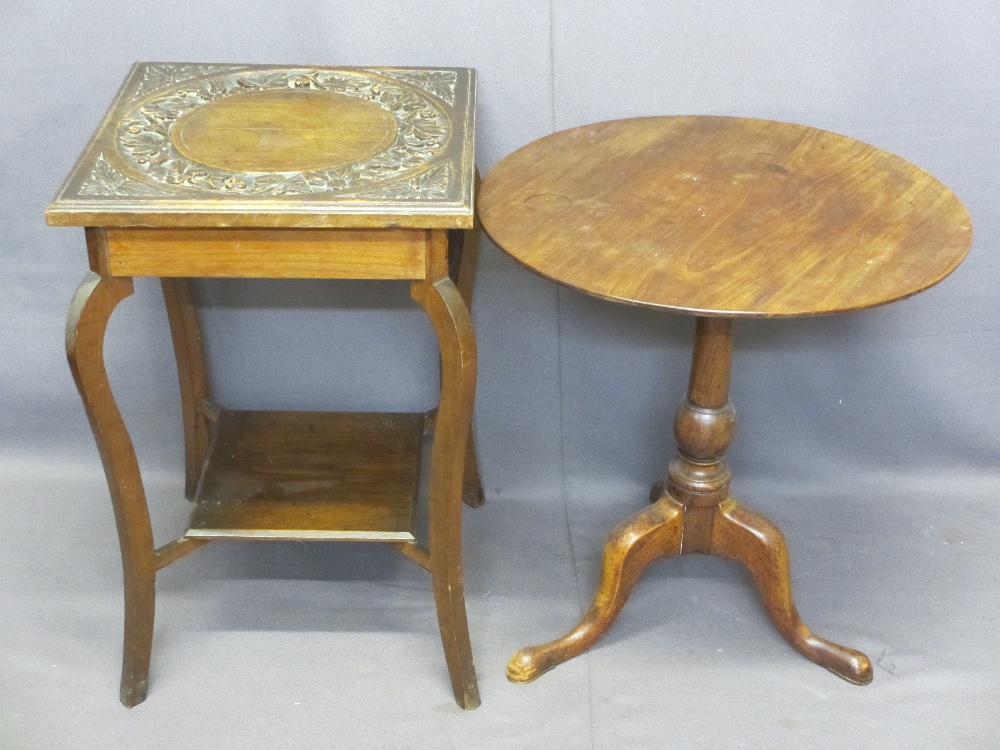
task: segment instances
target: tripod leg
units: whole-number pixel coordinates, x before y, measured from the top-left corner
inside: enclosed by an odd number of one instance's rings
[[[787,546],[781,531],[765,517],[739,505],[735,500],[729,499],[720,504],[715,514],[710,553],[739,561],[748,568],[754,580],[772,623],[790,644],[804,656],[851,683],[861,685],[870,683],[873,675],[871,661],[863,653],[828,641],[813,634],[800,619],[792,597]]]
[[[671,498],[665,497],[622,522],[611,533],[605,547],[603,560],[602,579],[592,605],[580,623],[566,635],[547,643],[521,649],[510,660],[507,671],[508,679],[514,682],[529,682],[561,663],[584,652],[598,640],[615,620],[644,568],[659,557],[680,553],[684,516],[682,507]]]

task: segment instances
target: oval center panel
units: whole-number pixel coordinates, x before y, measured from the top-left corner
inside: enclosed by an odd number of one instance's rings
[[[289,90],[241,94],[210,102],[187,113],[175,122],[170,132],[173,143],[184,156],[204,165],[235,172],[304,172],[332,168],[369,159],[387,148],[397,137],[396,119],[378,104],[327,91]]]

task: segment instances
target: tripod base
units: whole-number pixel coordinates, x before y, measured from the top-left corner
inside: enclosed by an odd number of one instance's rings
[[[601,581],[592,605],[580,623],[566,635],[545,644],[523,648],[514,655],[508,664],[507,675],[512,682],[529,682],[555,666],[584,652],[602,636],[620,612],[643,569],[657,558],[692,552],[702,552],[735,560],[746,566],[753,578],[772,623],[791,645],[804,656],[853,684],[864,685],[872,681],[872,666],[868,657],[856,650],[841,646],[814,635],[799,618],[792,598],[787,546],[780,530],[765,517],[742,506],[732,497],[712,506],[683,505],[669,495],[663,495],[651,505],[620,524],[613,530],[605,547]]]

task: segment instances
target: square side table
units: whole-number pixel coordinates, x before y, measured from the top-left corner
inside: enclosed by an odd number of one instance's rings
[[[51,225],[85,226],[90,270],[73,299],[67,325],[67,355],[105,467],[119,535],[124,572],[125,624],[121,701],[131,707],[146,697],[153,628],[156,571],[214,539],[362,540],[391,543],[431,573],[445,655],[456,700],[465,709],[480,704],[464,603],[461,561],[461,507],[483,503],[471,426],[476,374],[476,343],[469,313],[479,241],[472,208],[477,178],[474,159],[475,73],[468,69],[347,68],[137,63],[45,216]],[[430,317],[440,347],[441,383],[439,407],[426,414],[237,411],[222,409],[213,401],[190,278],[392,279],[410,282],[412,296]],[[133,276],[160,276],[177,361],[185,439],[186,494],[195,504],[189,530],[179,539],[155,548],[139,467],[130,437],[107,381],[103,352],[105,329],[116,304],[133,292]],[[431,430],[428,547],[418,544],[413,527],[423,436]]]

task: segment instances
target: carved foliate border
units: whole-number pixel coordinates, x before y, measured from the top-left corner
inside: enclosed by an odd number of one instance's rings
[[[383,69],[380,74],[417,86],[445,102],[450,106],[454,106],[455,100],[458,75],[455,71],[422,69],[416,70]]]
[[[129,96],[129,101],[136,101],[154,91],[171,87],[177,84],[199,77],[230,72],[233,68],[227,65],[217,65],[213,66],[188,63],[167,63],[165,64],[150,64],[146,65],[133,93]]]
[[[452,105],[457,75],[452,71],[390,71],[391,77],[370,72],[298,68],[294,69],[235,70],[227,67],[177,64],[150,66],[145,70],[129,100],[142,103],[123,118],[117,129],[117,149],[128,165],[151,182],[199,194],[274,197],[329,193],[366,199],[435,200],[447,197],[452,171],[446,164],[427,169],[429,162],[446,148],[452,132],[448,115],[423,90]],[[291,89],[307,89],[332,92],[375,103],[393,116],[397,124],[397,138],[388,148],[371,158],[334,168],[304,172],[236,172],[201,164],[186,157],[174,146],[169,130],[181,116],[206,103],[234,95]],[[102,155],[79,189],[80,195],[133,197],[157,195],[157,188],[123,174]]]
[[[78,191],[80,195],[89,196],[103,196],[156,197],[162,193],[158,188],[138,181],[131,178],[113,166],[106,158],[102,152],[98,157],[95,166]]]

